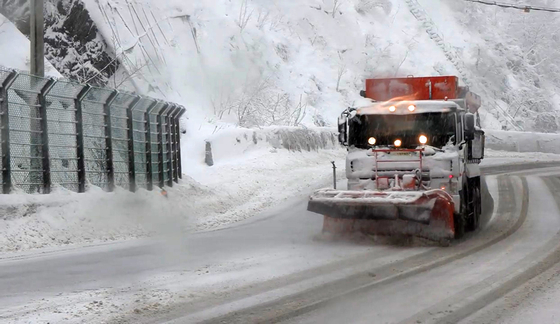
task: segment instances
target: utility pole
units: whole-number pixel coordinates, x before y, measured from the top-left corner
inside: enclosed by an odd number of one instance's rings
[[[42,106],[47,104],[42,90],[37,100],[29,102],[30,108],[39,103],[40,108],[31,109],[30,130],[35,131],[41,130],[43,133],[31,133],[30,141],[32,145],[30,152],[31,159],[30,164],[31,170],[29,177],[33,184],[30,188],[30,192],[38,192],[49,193],[50,189],[50,173],[46,175],[45,164],[49,162],[45,158],[45,153],[48,154],[48,143],[45,142],[47,138],[46,121],[46,107]],[[44,77],[44,15],[43,9],[44,5],[44,0],[29,0],[30,8],[30,74],[35,76]],[[29,78],[29,85],[30,89],[35,89],[38,87],[37,82],[43,83],[35,78]],[[43,187],[38,184],[43,182]],[[43,170],[39,173],[37,170]]]
[[[31,62],[30,73],[44,78],[44,16],[43,12],[44,4],[44,0],[30,0],[30,31],[31,51],[30,60]]]

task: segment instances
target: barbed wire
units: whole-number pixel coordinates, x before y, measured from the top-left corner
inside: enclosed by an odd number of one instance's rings
[[[528,5],[518,4],[507,3],[495,1],[481,0],[466,0],[464,1],[470,2],[484,4],[482,5],[496,6],[504,8],[510,8],[523,10],[526,12],[528,12],[532,10],[537,11],[543,11],[547,12],[560,13],[560,8],[554,8],[540,7]]]

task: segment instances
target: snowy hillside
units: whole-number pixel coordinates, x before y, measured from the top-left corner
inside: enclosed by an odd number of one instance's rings
[[[486,104],[482,116],[484,128],[554,132],[557,128],[558,59],[550,49],[558,46],[557,28],[560,24],[554,14],[538,12],[522,13],[521,11],[481,5],[458,0],[309,0],[302,1],[226,0],[179,1],[133,0],[46,0],[47,57],[61,73],[68,77],[129,89],[183,103],[190,109],[191,126],[208,134],[227,125],[251,126],[313,124],[318,125],[331,124],[340,111],[355,101],[366,77],[455,74],[482,95]],[[27,5],[14,0],[1,0],[0,12],[8,16],[23,33],[28,33]],[[554,5],[550,0],[531,1],[535,5]]]
[[[172,1],[163,4],[159,1],[148,0],[124,2],[85,0],[86,6],[105,38],[116,45],[115,52],[135,76],[136,86],[145,92],[154,95],[164,95],[187,104],[193,110],[205,113],[208,120],[218,120],[245,126],[261,126],[273,124],[329,124],[341,111],[356,100],[366,77],[447,74],[458,74],[457,68],[448,59],[411,12],[407,1],[321,1],[198,1],[194,2]],[[497,127],[493,119],[488,117],[489,126]]]

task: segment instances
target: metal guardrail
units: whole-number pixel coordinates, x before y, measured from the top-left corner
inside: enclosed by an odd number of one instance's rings
[[[7,194],[17,189],[30,193],[50,193],[53,186],[60,186],[75,192],[85,192],[88,183],[102,188],[107,191],[113,191],[116,186],[122,187],[134,192],[139,188],[150,190],[156,187],[171,186],[182,177],[181,162],[179,120],[186,110],[179,105],[112,89],[98,88],[87,85],[39,77],[0,68],[0,171],[1,193]]]

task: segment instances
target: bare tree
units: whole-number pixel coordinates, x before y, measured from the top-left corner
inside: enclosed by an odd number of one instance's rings
[[[299,101],[292,113],[291,116],[293,119],[293,126],[299,126],[305,117],[307,113],[307,105],[308,107],[307,100],[304,104],[303,99],[303,95],[300,95]]]
[[[340,90],[340,83],[343,76],[347,73],[347,69],[345,64],[343,63],[341,63],[338,68],[337,80],[336,91],[339,92]]]
[[[333,4],[332,17],[335,18],[336,14],[336,12],[338,12],[340,7],[342,3],[342,0],[333,0]]]
[[[262,31],[263,30],[265,25],[269,22],[270,18],[270,14],[271,15],[269,11],[264,12],[262,9],[259,9],[257,20],[257,28]]]
[[[400,69],[405,62],[408,56],[409,52],[408,49],[403,59],[397,68],[394,75],[396,77],[398,74],[400,70]]]
[[[340,90],[340,83],[343,76],[347,73],[347,69],[346,64],[345,64],[343,55],[342,54],[346,51],[339,51],[338,53],[339,59],[339,63],[337,76],[337,80],[336,91],[339,92]]]
[[[248,0],[242,0],[239,15],[237,22],[237,24],[240,29],[241,34],[247,26],[252,16],[253,12],[254,11],[248,12]]]

